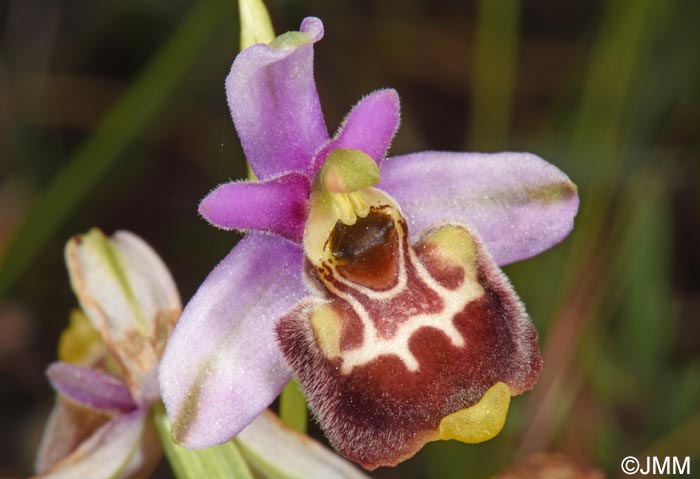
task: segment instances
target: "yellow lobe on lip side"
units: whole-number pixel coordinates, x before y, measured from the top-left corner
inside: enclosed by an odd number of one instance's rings
[[[502,429],[505,423],[510,401],[510,389],[504,382],[498,382],[487,391],[479,402],[470,407],[456,412],[445,417],[441,420],[437,439],[447,440],[452,439],[467,443],[477,443],[486,441],[496,436]]]

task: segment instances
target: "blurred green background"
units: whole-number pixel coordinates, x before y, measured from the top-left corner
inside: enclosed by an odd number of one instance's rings
[[[391,150],[392,155],[428,149],[483,151],[522,150],[536,153],[563,169],[579,187],[581,207],[574,232],[564,243],[539,257],[505,268],[540,331],[545,368],[535,391],[514,399],[504,433],[486,444],[433,443],[397,469],[376,471],[375,478],[487,478],[540,451],[559,452],[618,478],[620,460],[627,455],[693,456],[691,472],[700,473],[700,172],[698,130],[700,115],[700,2],[692,0],[459,1],[441,0],[267,0],[277,32],[295,29],[307,14],[323,18],[327,35],[316,47],[316,78],[329,129],[334,130],[351,105],[374,88],[395,87],[402,97],[402,124]],[[197,202],[216,184],[245,176],[244,158],[225,104],[223,82],[238,48],[237,10],[234,0],[108,0],[98,1],[12,0],[0,3],[0,422],[0,477],[26,476],[54,396],[42,372],[55,357],[57,338],[76,302],[70,290],[62,258],[64,242],[73,234],[98,226],[107,232],[128,228],[145,238],[166,259],[185,300],[240,236],[210,228],[196,213]],[[159,468],[159,477],[170,477],[167,467]]]

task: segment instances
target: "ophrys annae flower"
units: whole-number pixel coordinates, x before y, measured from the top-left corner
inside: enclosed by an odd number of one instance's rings
[[[188,304],[166,350],[160,374],[163,395],[178,441],[191,448],[220,443],[235,435],[267,406],[295,373],[329,439],[340,452],[369,468],[393,464],[415,453],[427,440],[454,438],[478,443],[500,431],[509,396],[531,388],[541,367],[535,332],[517,297],[497,266],[533,256],[561,241],[570,232],[578,205],[576,188],[561,170],[528,153],[481,154],[428,152],[385,158],[399,121],[399,100],[395,90],[379,90],[365,97],[352,109],[335,135],[329,139],[313,78],[313,44],[324,35],[320,20],[307,17],[300,30],[279,36],[269,45],[254,45],[237,56],[226,84],[229,104],[246,156],[259,181],[222,184],[201,202],[200,213],[218,227],[249,231],[212,273]]]

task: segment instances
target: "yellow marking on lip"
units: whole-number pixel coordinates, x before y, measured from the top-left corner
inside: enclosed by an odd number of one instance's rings
[[[496,436],[502,429],[505,423],[510,401],[510,389],[505,383],[500,382],[488,389],[480,401],[468,408],[463,409],[447,416],[441,420],[438,433],[436,439],[448,440],[453,439],[467,443],[477,443],[486,441]]]
[[[442,258],[450,263],[463,267],[470,277],[475,273],[478,253],[476,244],[471,234],[462,227],[453,225],[446,225],[432,232],[426,237],[425,242],[434,244],[437,248]]]
[[[341,356],[340,345],[340,337],[342,325],[340,319],[331,306],[327,304],[324,304],[319,306],[312,311],[310,319],[311,325],[319,345],[324,355],[330,359],[333,359]]]

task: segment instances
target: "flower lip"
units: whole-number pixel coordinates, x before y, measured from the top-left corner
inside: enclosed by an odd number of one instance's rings
[[[476,236],[461,225],[444,225],[429,231],[417,245],[409,246],[407,226],[397,206],[379,190],[367,188],[378,199],[366,218],[360,218],[351,226],[337,222],[319,260],[307,256],[314,268],[307,268],[307,274],[315,274],[323,292],[303,300],[277,323],[279,343],[329,440],[339,452],[371,470],[381,466],[392,466],[414,455],[428,440],[456,438],[468,442],[480,442],[496,435],[502,427],[510,397],[533,387],[542,366],[534,328],[512,288]],[[358,238],[366,240],[370,248],[358,246]],[[386,228],[389,217],[394,228]],[[342,253],[339,261],[333,250]]]

